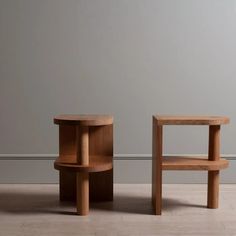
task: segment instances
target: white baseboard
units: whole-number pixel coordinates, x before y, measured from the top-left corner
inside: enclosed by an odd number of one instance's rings
[[[53,167],[53,162],[57,155],[55,154],[0,154],[0,183],[58,183],[58,172]],[[114,183],[151,183],[151,155],[137,154],[126,154],[122,155],[115,155],[114,160]],[[203,171],[168,171],[164,172],[163,181],[165,183],[206,183],[207,177],[207,172]],[[236,183],[236,172],[234,171],[236,168],[236,155],[221,155],[230,161],[230,165],[228,169],[221,171],[221,183]]]

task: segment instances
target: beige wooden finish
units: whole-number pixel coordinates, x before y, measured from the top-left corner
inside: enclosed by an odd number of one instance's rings
[[[54,164],[55,169],[62,171],[81,172],[94,172],[107,171],[111,169],[112,169],[113,164],[112,160],[112,156],[108,158],[101,155],[102,156],[96,155],[98,156],[91,156],[90,154],[89,160],[89,164],[87,165],[81,165],[73,161],[74,157],[75,156],[71,155],[69,156],[62,156],[55,161]],[[65,161],[68,160],[68,162]]]
[[[229,123],[229,117],[209,116],[153,116],[153,139],[152,170],[152,201],[154,210],[156,215],[161,215],[162,203],[162,170],[203,170],[208,171],[208,191],[207,204],[208,208],[218,208],[219,190],[219,172],[220,170],[228,167],[228,161],[220,158],[220,125]],[[163,149],[162,144],[163,146],[163,125],[209,125],[209,136],[208,157],[177,157],[170,157],[164,156],[162,151]]]
[[[59,156],[54,164],[55,169],[60,170],[60,201],[77,199],[77,213],[80,215],[87,215],[89,211],[89,199],[98,201],[103,200],[113,200],[113,118],[110,116],[88,115],[61,115],[54,118],[54,123],[59,125]]]
[[[205,157],[195,157],[188,156],[190,157],[184,156],[185,157],[179,156],[163,156],[162,163],[162,170],[206,170],[210,171],[223,169],[227,168],[229,164],[228,160],[224,159],[222,159],[215,161],[210,161]]]
[[[70,114],[66,115],[61,115],[57,116],[54,118],[54,122],[55,124],[64,125],[72,125],[89,126],[96,126],[109,125],[113,124],[113,118],[112,116],[104,115],[79,115]]]
[[[158,125],[218,125],[227,124],[229,123],[229,119],[228,117],[212,116],[162,116],[156,115],[158,116],[154,116]]]

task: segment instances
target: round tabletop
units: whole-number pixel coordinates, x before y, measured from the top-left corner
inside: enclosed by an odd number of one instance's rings
[[[85,115],[67,114],[62,114],[64,115],[59,115],[55,117],[54,118],[54,123],[60,125],[72,125],[91,126],[98,126],[109,125],[113,124],[113,116],[107,115]]]

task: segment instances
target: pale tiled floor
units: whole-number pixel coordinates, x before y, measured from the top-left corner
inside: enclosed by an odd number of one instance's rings
[[[151,185],[115,185],[115,195],[114,202],[91,204],[90,215],[85,217],[75,215],[75,208],[73,204],[69,203],[60,204],[58,201],[58,185],[11,185],[0,185],[0,236],[9,236],[13,235],[22,236],[39,236],[47,235],[51,236],[70,235],[99,235],[104,236],[108,235],[121,236],[127,235],[132,236],[147,235],[218,235],[223,236],[236,235],[236,185],[221,185],[220,204],[220,208],[216,210],[206,209],[206,185],[164,185],[163,190],[163,212],[162,216],[156,216],[152,214],[150,195],[151,191]]]

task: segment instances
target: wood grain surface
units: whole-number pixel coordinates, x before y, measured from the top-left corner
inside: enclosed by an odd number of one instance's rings
[[[228,117],[218,116],[168,116],[156,115],[154,116],[157,121],[157,124],[160,125],[215,125],[228,124],[230,120],[229,119]]]
[[[108,125],[113,124],[113,117],[108,115],[81,115],[71,114],[68,114],[64,115],[59,115],[55,117],[54,118],[54,122],[55,124],[64,125],[72,125],[89,126],[97,126]]]

